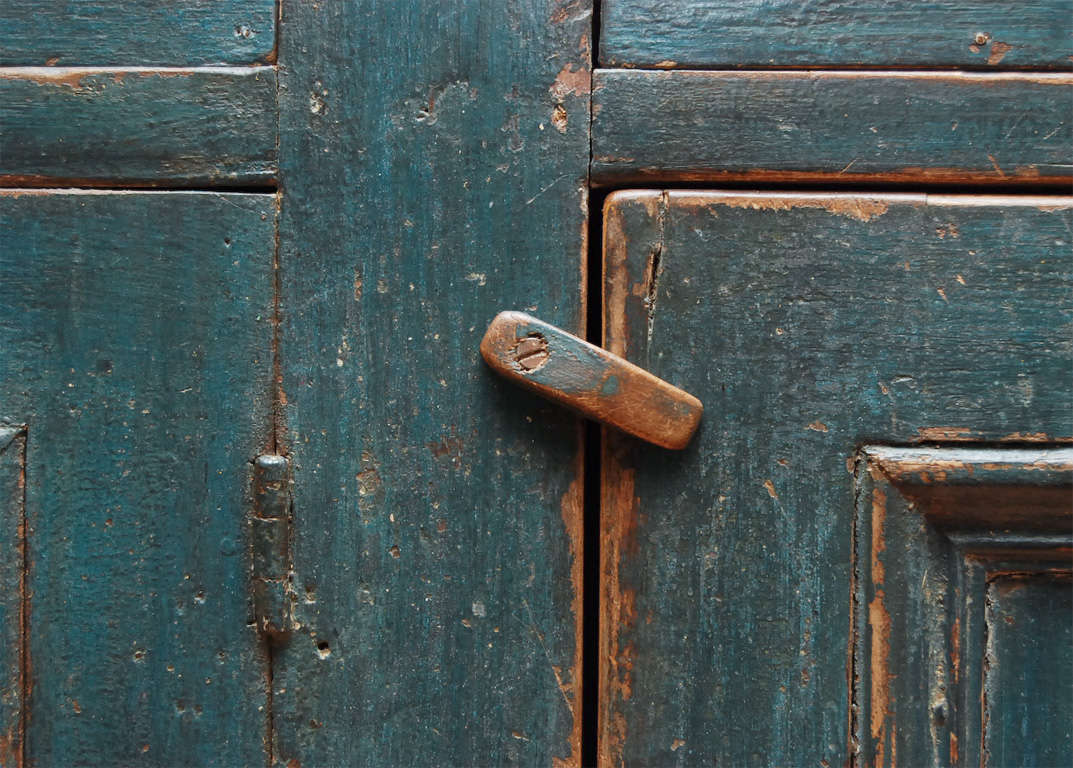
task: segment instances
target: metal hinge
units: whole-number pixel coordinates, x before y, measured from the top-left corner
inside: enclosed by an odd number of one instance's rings
[[[254,613],[258,631],[269,634],[280,634],[290,631],[293,604],[291,538],[292,500],[289,461],[285,456],[266,454],[257,457],[254,462],[252,536],[252,581]]]

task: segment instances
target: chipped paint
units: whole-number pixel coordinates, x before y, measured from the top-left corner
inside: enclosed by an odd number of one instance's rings
[[[687,207],[708,207],[721,206],[754,210],[775,211],[788,211],[797,208],[815,208],[864,222],[868,222],[885,214],[893,202],[924,202],[924,195],[897,195],[863,196],[855,194],[835,193],[699,193],[673,191],[669,193],[672,205]]]
[[[960,656],[961,633],[960,626],[960,618],[955,618],[950,633],[950,659],[952,680],[955,685],[959,682],[961,661]]]
[[[75,89],[87,87],[84,81],[88,78],[120,85],[127,76],[134,75],[142,77],[188,77],[198,73],[215,74],[248,75],[259,70],[273,71],[273,67],[134,67],[112,68],[78,67],[47,67],[0,67],[0,80],[28,81],[44,85],[63,85]]]
[[[951,477],[970,478],[977,473],[999,473],[1013,471],[1073,472],[1073,449],[1067,448],[1036,449],[1032,448],[992,448],[950,447],[946,448],[888,448],[873,456],[873,466],[892,482],[914,484],[946,483]]]
[[[990,53],[987,60],[988,65],[997,65],[1002,61],[1008,52],[1015,47],[1005,42],[995,41],[991,44]]]
[[[923,427],[917,429],[917,439],[924,442],[941,441],[970,440],[974,438],[973,431],[967,427]]]
[[[615,437],[604,433],[602,493],[605,503],[605,513],[601,536],[601,569],[600,708],[599,764],[603,766],[622,766],[628,723],[619,705],[630,700],[632,695],[633,650],[619,639],[634,626],[637,617],[634,590],[621,583],[620,568],[637,544],[636,539],[639,511],[639,500],[635,494],[635,470],[627,464],[627,450]]]
[[[561,104],[556,104],[552,111],[550,121],[559,133],[566,133],[569,121],[567,112]]]
[[[873,490],[871,525],[871,573],[874,595],[868,606],[868,621],[871,632],[870,655],[870,720],[869,724],[875,750],[874,765],[884,766],[884,749],[887,727],[891,709],[888,661],[890,654],[891,619],[884,603],[885,570],[881,554],[886,549],[884,534],[887,498],[878,482]],[[890,765],[894,766],[893,745]]]
[[[603,346],[614,354],[628,358],[626,343],[630,331],[627,315],[630,304],[629,297],[640,298],[648,294],[642,281],[632,282],[630,271],[630,252],[635,246],[626,234],[626,218],[642,216],[650,223],[662,227],[661,207],[664,199],[661,193],[643,190],[630,190],[612,193],[607,199],[604,206],[604,289],[607,297],[604,303]]]
[[[551,95],[559,102],[563,101],[568,95],[585,96],[589,94],[591,82],[591,74],[587,68],[570,63],[564,65],[557,75],[553,83],[549,88]]]
[[[583,428],[579,424],[578,437],[579,448],[574,460],[574,477],[560,500],[561,516],[567,539],[570,559],[570,577],[572,588],[570,611],[574,620],[574,650],[568,677],[565,682],[560,681],[564,694],[569,699],[572,722],[569,739],[569,755],[565,758],[553,757],[553,765],[557,768],[573,768],[580,764],[582,719],[581,714],[581,689],[583,677],[583,634],[584,620],[582,599],[584,583],[583,573],[584,527],[583,489],[584,477],[584,455],[580,445],[583,439]]]

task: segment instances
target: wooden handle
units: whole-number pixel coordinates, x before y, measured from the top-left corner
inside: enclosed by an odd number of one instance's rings
[[[623,359],[560,329],[523,313],[510,311],[497,314],[485,334],[480,349],[485,360],[496,372],[542,396],[566,406],[586,416],[663,447],[673,449],[684,449],[696,430],[704,407],[697,398]]]

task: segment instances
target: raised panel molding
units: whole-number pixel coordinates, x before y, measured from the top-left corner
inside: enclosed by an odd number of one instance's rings
[[[1049,698],[1052,710],[1069,713],[1073,706],[1059,675],[1038,674],[1002,648],[1015,614],[1029,605],[1059,606],[1063,600],[1042,594],[1011,608],[1000,597],[1032,584],[1052,593],[1055,585],[1068,587],[1071,570],[1071,492],[1073,488],[1073,448],[1063,447],[1022,449],[866,447],[858,463],[852,675],[855,765],[989,765],[995,730],[1007,727],[1009,718],[996,716],[1004,702]],[[1052,723],[1032,739],[1040,749],[1070,752],[1070,729]],[[1046,652],[1029,663],[1063,669],[1069,667],[1070,646],[1053,632]],[[1061,615],[1046,614],[1032,620],[1046,627],[1062,622]],[[1058,723],[1073,720],[1047,712],[1044,717]],[[995,618],[1005,605],[1007,621]],[[1024,758],[1006,754],[1005,760]]]

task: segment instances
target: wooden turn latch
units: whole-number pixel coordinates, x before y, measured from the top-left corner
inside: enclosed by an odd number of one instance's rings
[[[480,349],[485,360],[496,372],[544,397],[574,410],[585,416],[666,448],[680,449],[686,446],[699,425],[704,406],[697,398],[620,357],[547,323],[520,312],[506,311],[496,316],[485,333]]]

